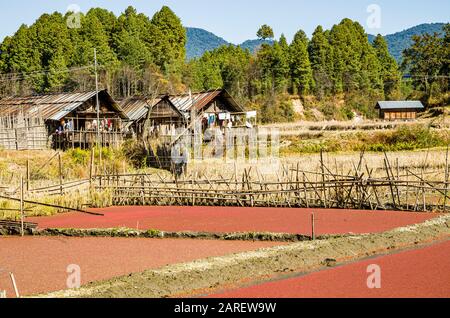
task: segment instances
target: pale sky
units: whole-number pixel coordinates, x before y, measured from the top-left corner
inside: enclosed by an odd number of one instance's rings
[[[112,11],[117,15],[124,11],[127,6],[132,5],[139,11],[151,16],[164,5],[169,6],[181,19],[185,26],[203,28],[237,45],[245,40],[255,38],[257,29],[263,24],[268,24],[273,27],[277,38],[283,32],[290,40],[300,28],[310,35],[318,24],[328,28],[345,17],[358,21],[365,27],[367,32],[373,34],[391,34],[422,23],[450,21],[450,0],[308,0],[197,0],[38,0],[0,0],[1,5],[0,16],[0,42],[6,35],[12,35],[22,23],[30,25],[42,14],[57,11],[64,13],[70,5],[75,4],[84,12],[93,7],[101,7]],[[371,14],[367,12],[370,4],[376,4],[380,9],[380,23],[369,25],[367,20]]]

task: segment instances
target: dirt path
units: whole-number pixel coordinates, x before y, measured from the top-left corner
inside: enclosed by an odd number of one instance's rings
[[[219,298],[345,298],[411,298],[415,297],[428,298],[450,298],[450,241],[442,242],[424,248],[411,250],[385,256],[374,258],[359,262],[292,278],[274,281],[230,291],[211,295],[210,297]],[[370,289],[366,286],[369,275],[366,268],[373,264],[380,266],[381,272],[381,289]]]
[[[313,272],[327,265],[335,265],[358,260],[396,250],[413,247],[417,245],[450,238],[450,214],[433,220],[427,221],[422,224],[400,228],[382,233],[350,236],[325,240],[302,242],[293,244],[237,254],[200,260],[189,263],[171,265],[157,270],[151,270],[125,277],[121,277],[100,283],[91,284],[80,289],[53,293],[46,296],[51,297],[157,297],[184,296],[204,294],[208,295],[214,290],[228,286],[242,286],[242,283],[259,281],[289,273]]]
[[[230,232],[259,232],[288,233],[308,235],[311,233],[311,212],[314,211],[316,220],[315,227],[317,235],[357,233],[379,233],[395,228],[423,222],[440,215],[429,213],[412,213],[379,211],[375,212],[363,211],[335,210],[288,209],[278,208],[251,208],[211,207],[115,207],[96,211],[104,213],[105,217],[76,213],[62,214],[50,217],[31,218],[27,220],[39,223],[39,228],[81,228],[79,229],[121,227],[145,229],[154,229],[167,231]]]
[[[282,243],[254,242],[241,242],[171,239],[160,240],[155,239],[97,238],[32,237],[0,237],[0,268],[14,273],[21,294],[28,295],[65,289],[68,275],[66,271],[69,264],[79,264],[81,271],[81,283],[85,284],[90,282],[109,279],[131,273],[141,272],[148,269],[215,256],[219,256],[277,245]],[[6,290],[9,296],[14,295],[8,274],[4,272],[0,274],[0,290]]]

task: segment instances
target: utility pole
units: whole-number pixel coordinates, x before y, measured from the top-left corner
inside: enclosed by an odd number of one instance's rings
[[[95,47],[94,50],[94,66],[95,74],[96,94],[96,103],[97,123],[97,141],[96,143],[99,150],[99,164],[101,170],[102,161],[102,157],[101,154],[102,152],[100,138],[100,116],[99,93],[98,81],[97,62],[97,52]]]
[[[96,48],[94,48],[94,67],[95,75],[96,95],[96,102],[97,122],[97,144],[101,143],[100,142],[100,109],[99,105],[98,86],[98,82],[97,63],[97,55]]]

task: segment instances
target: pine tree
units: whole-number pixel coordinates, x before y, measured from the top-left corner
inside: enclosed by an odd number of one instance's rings
[[[219,67],[223,83],[223,87],[229,91],[238,98],[242,97],[246,89],[248,69],[251,55],[248,50],[244,50],[240,47],[238,47],[231,45],[223,46],[211,52],[211,57],[218,62]]]
[[[274,33],[272,28],[266,24],[265,24],[261,26],[257,33],[257,37],[260,39],[264,40],[269,39],[273,39],[274,37]]]
[[[151,25],[150,20],[142,14],[138,14],[134,7],[129,6],[122,15],[119,16],[114,37],[114,45],[116,49],[119,60],[130,66],[137,68],[154,61],[154,55],[152,51],[152,44],[150,39]]]
[[[441,71],[441,75],[446,76],[448,77],[450,73],[450,23],[447,23],[444,27],[444,31],[445,33],[443,41],[443,45],[444,51],[443,50],[444,60],[443,65]],[[444,78],[447,83],[447,90],[450,90],[450,79],[448,78]]]
[[[334,93],[348,92],[360,90],[382,90],[381,71],[381,67],[376,55],[374,48],[370,45],[367,35],[360,24],[349,19],[345,19],[338,25],[334,25],[330,32],[329,42],[333,49],[333,67],[332,76],[334,84]]]
[[[308,51],[315,84],[315,93],[321,97],[332,92],[333,80],[332,76],[333,66],[333,48],[329,45],[328,34],[330,32],[325,32],[321,26],[318,26],[315,30],[308,46]]]
[[[55,13],[42,15],[34,24],[30,26],[31,38],[32,38],[34,54],[39,56],[40,67],[45,70],[49,70],[49,75],[36,75],[33,79],[35,90],[38,92],[50,91],[63,85],[62,81],[68,78],[66,73],[65,76],[57,75],[59,66],[62,74],[66,72],[68,66],[73,59],[75,53],[73,44],[71,41],[71,36],[66,23],[65,17],[56,12]]]
[[[114,13],[105,9],[99,8],[93,8],[88,11],[86,15],[87,19],[95,18],[101,23],[103,31],[104,31],[110,42],[111,47],[113,44],[113,35],[116,29],[117,23],[117,18],[114,14]]]
[[[154,47],[153,55],[155,63],[166,73],[170,72],[181,73],[181,67],[184,63],[186,51],[185,47],[186,43],[186,31],[180,20],[171,9],[164,5],[161,10],[154,15],[151,21],[152,27],[152,40]]]
[[[408,71],[413,77],[413,81],[415,88],[424,91],[426,102],[429,106],[432,96],[433,88],[441,82],[441,78],[439,76],[444,67],[446,59],[445,54],[447,47],[444,48],[445,39],[441,38],[439,34],[435,33],[431,35],[427,33],[421,36],[414,36],[412,46],[403,52],[403,61],[402,68]]]
[[[43,92],[59,92],[66,82],[68,78],[67,65],[62,48],[58,48],[54,53],[49,63],[48,72],[45,76],[45,85],[42,89]]]
[[[40,56],[37,51],[33,47],[33,42],[31,33],[29,29],[26,25],[22,25],[14,35],[13,37],[7,38],[4,41],[2,45],[2,52],[1,56],[4,64],[3,68],[7,72],[30,72],[43,69],[40,63]]]
[[[216,60],[215,60],[210,52],[206,52],[201,60],[200,68],[200,72],[201,83],[204,90],[207,90],[221,88],[223,87],[223,82],[219,66]]]
[[[313,77],[311,65],[308,52],[308,40],[306,34],[301,30],[295,34],[293,41],[290,46],[290,64],[291,74],[293,89],[293,93],[308,94],[313,87]]]
[[[270,90],[272,94],[285,91],[289,82],[289,77],[290,67],[288,46],[275,40],[274,45],[264,44],[262,46],[258,53],[258,60],[263,76],[262,80],[266,89],[270,87]]]
[[[400,87],[401,76],[399,72],[397,63],[391,54],[389,53],[388,46],[385,40],[382,35],[377,35],[373,43],[379,61],[381,65],[381,74],[383,82],[383,88],[386,98],[389,99],[395,98],[398,95]]]
[[[99,65],[109,68],[112,68],[117,65],[118,61],[117,56],[110,46],[110,41],[107,34],[102,24],[97,16],[90,14],[83,19],[82,27],[80,31],[80,41],[77,50],[78,50],[77,59],[79,59],[78,65],[88,65],[93,63],[93,54],[95,48],[97,51],[97,57]]]

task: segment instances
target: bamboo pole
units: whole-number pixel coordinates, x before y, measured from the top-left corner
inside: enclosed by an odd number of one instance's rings
[[[63,181],[62,168],[62,164],[61,155],[62,154],[58,153],[58,158],[59,172],[59,176],[60,192],[61,197],[63,194]]]
[[[24,183],[23,176],[21,176],[20,183],[20,206],[21,224],[21,235],[23,238],[24,234]]]
[[[320,161],[322,177],[322,187],[323,203],[325,208],[327,207],[327,203],[326,200],[327,200],[326,196],[325,179],[325,175],[323,157],[323,149],[321,149],[320,152]]]
[[[89,178],[91,181],[92,184],[92,180],[94,175],[94,149],[92,146],[90,154],[90,161],[89,174]]]
[[[448,145],[446,151],[446,155],[445,168],[444,166],[445,172],[444,174],[445,178],[445,189],[444,198],[443,211],[446,212],[447,208],[447,202],[448,188],[449,174],[448,167],[449,151],[449,147]]]
[[[84,210],[56,205],[52,204],[44,203],[35,201],[27,200],[24,199],[23,202],[24,203],[32,204],[42,206],[50,207],[54,208],[61,209],[78,212],[94,215],[100,216],[104,216],[104,214],[86,211]],[[19,202],[22,200],[19,198],[15,198],[2,195],[0,195],[0,198],[14,201]]]
[[[30,187],[30,163],[29,159],[27,159],[26,164],[26,191],[29,191]]]
[[[10,274],[9,272],[10,277],[13,287],[15,294],[17,298],[20,298],[20,296],[16,282],[14,275],[11,271]]]

